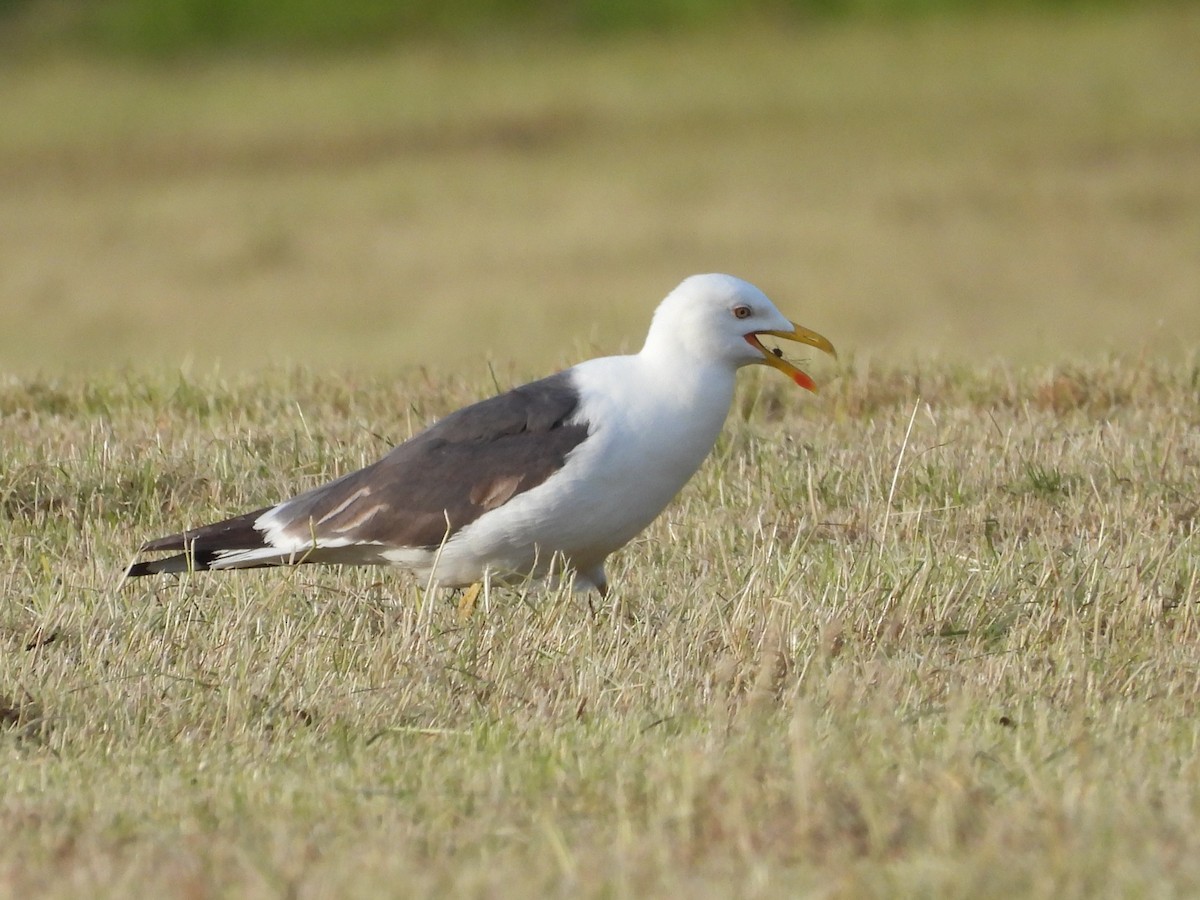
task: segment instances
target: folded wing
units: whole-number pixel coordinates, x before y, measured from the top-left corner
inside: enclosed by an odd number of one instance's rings
[[[459,410],[398,446],[378,462],[277,505],[148,542],[140,550],[145,553],[172,552],[173,556],[135,563],[127,573],[132,577],[166,572],[270,566],[309,562],[346,563],[380,562],[384,550],[434,548],[480,516],[541,483],[564,465],[569,454],[587,438],[590,426],[577,418],[579,398],[568,371],[531,383]]]

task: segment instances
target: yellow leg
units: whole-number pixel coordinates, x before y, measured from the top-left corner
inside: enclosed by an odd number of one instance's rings
[[[470,619],[474,612],[478,598],[483,589],[483,582],[476,582],[469,587],[463,594],[458,605],[458,620],[460,624],[464,624]]]

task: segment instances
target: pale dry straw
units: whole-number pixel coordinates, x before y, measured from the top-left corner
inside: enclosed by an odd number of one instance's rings
[[[139,582],[117,593],[111,580],[142,536],[247,507],[360,464],[406,433],[398,397],[419,409],[414,425],[490,388],[375,379],[333,380],[300,370],[233,379],[141,377],[5,383],[1,437],[8,452],[0,501],[2,747],[7,755],[0,874],[9,893],[123,895],[133,886],[169,894],[344,895],[399,885],[404,894],[564,892],[784,896],[1073,895],[1186,893],[1200,886],[1197,695],[1200,366],[1119,362],[1038,370],[849,367],[812,403],[778,380],[749,378],[719,451],[668,513],[616,560],[612,601],[594,610],[569,593],[493,590],[492,607],[461,623],[454,597],[431,596],[406,576],[375,570],[253,572]],[[924,415],[912,416],[918,382]]]

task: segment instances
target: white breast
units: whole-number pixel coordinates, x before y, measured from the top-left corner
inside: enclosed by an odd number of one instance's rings
[[[437,579],[444,584],[468,583],[481,577],[480,562],[498,572],[525,572],[545,569],[554,553],[562,553],[582,572],[599,566],[607,556],[639,533],[666,507],[709,454],[729,410],[733,394],[733,373],[719,366],[707,371],[665,372],[639,355],[594,359],[570,370],[581,397],[578,418],[589,423],[592,432],[550,479],[468,525],[444,546],[437,567]]]

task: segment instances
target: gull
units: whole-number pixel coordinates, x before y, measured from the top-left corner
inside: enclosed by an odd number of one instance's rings
[[[812,378],[759,339],[764,336],[794,341],[835,355],[828,339],[787,319],[757,287],[727,274],[689,276],[659,303],[640,352],[593,359],[460,409],[396,446],[378,462],[278,503],[144,543],[139,554],[173,554],[133,563],[126,577],[303,564],[385,564],[411,570],[433,587],[470,588],[472,600],[483,583],[513,584],[532,579],[571,577],[575,589],[608,593],[605,560],[643,530],[662,512],[710,454],[732,404],[737,370],[754,364],[778,369],[802,388],[816,390]]]

